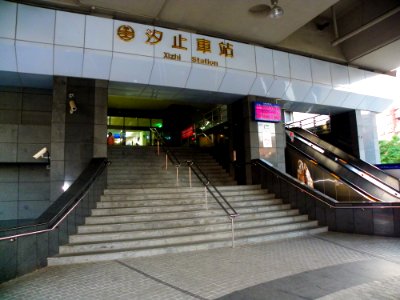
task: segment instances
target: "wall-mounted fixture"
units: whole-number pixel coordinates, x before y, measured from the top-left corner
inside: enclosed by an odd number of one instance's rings
[[[68,99],[69,109],[70,107],[69,111],[71,115],[72,114],[77,111],[77,108],[75,100],[75,94],[73,93],[69,93],[68,95]]]
[[[45,147],[43,148],[33,155],[33,158],[37,160],[38,159],[40,158],[47,159],[47,164],[46,168],[49,169],[50,169],[50,154],[47,148],[48,147]]]

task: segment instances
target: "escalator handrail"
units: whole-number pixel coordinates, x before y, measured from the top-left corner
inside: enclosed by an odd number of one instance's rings
[[[34,223],[21,226],[17,226],[6,228],[1,228],[0,232],[14,232],[23,230],[26,232],[19,233],[7,234],[3,236],[0,236],[0,240],[13,240],[20,237],[49,232],[57,228],[60,223],[69,215],[87,194],[95,181],[104,171],[110,163],[106,158],[94,158],[81,174],[65,192],[34,221]],[[30,228],[43,227],[45,228],[39,230]]]
[[[343,178],[334,173],[330,170],[324,166],[320,164],[318,164],[319,166],[331,174],[332,174],[337,177],[339,181],[343,182],[348,185],[348,187],[368,200],[378,202],[383,202],[377,198],[364,190],[350,181]],[[288,146],[293,148],[294,149],[299,152],[308,159],[314,162],[315,163],[317,163],[317,159],[297,148],[293,145],[292,144],[288,144]]]
[[[326,205],[330,208],[335,209],[387,209],[400,208],[400,205],[395,205],[391,203],[387,203],[383,206],[382,203],[372,203],[360,205],[355,202],[349,202],[343,203],[337,202],[333,199],[328,196],[321,193],[311,188],[299,181],[295,178],[288,174],[283,173],[264,160],[258,159],[253,159],[251,162],[252,165],[256,165],[267,170],[271,172],[278,178],[284,181],[298,190],[312,197],[318,201]],[[321,199],[325,197],[327,199]]]
[[[367,181],[371,184],[383,191],[400,200],[400,192],[394,189],[378,178],[368,172],[363,170],[356,166],[349,164],[352,167],[358,171],[367,175],[366,178],[360,175],[355,171],[350,168],[343,165],[339,157],[335,160],[325,154],[331,154],[336,157],[336,154],[331,152],[331,151],[321,147],[319,144],[317,145],[312,141],[300,134],[294,131],[295,135],[294,137],[304,143],[302,139],[311,144],[312,148],[319,148],[324,150],[324,156],[329,159],[335,161],[335,163],[339,164],[346,169]],[[381,201],[374,196],[357,186],[352,184],[351,182],[343,178],[340,178],[355,187],[355,189],[359,190],[368,195],[380,201]],[[375,183],[370,180],[375,180],[378,183]],[[368,179],[368,175],[372,179]],[[296,137],[297,134],[300,138]]]
[[[326,150],[341,158],[348,163],[359,170],[363,172],[368,174],[368,176],[372,177],[376,180],[387,186],[389,186],[394,189],[394,187],[387,184],[384,180],[385,179],[379,178],[376,174],[372,174],[371,171],[376,171],[388,178],[392,181],[397,183],[398,188],[400,185],[400,181],[395,177],[380,170],[375,166],[367,162],[360,160],[338,148],[336,153],[329,150]],[[287,129],[301,136],[306,139],[315,144],[317,142],[319,146],[321,148],[321,144],[330,144],[325,141],[321,139],[313,133],[305,129],[295,127]],[[369,170],[362,169],[360,166],[356,165],[361,163],[362,167],[367,167]],[[314,138],[319,140],[315,141],[310,140],[309,135]],[[344,160],[341,156],[346,155],[346,157]],[[318,143],[318,141],[322,142]]]

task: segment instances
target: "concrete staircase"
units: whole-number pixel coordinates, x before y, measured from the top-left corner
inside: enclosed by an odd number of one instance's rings
[[[90,217],[86,217],[85,224],[78,227],[78,233],[70,237],[69,244],[60,247],[60,254],[47,260],[50,265],[56,265],[128,258],[232,246],[231,221],[210,195],[205,196],[205,188],[198,183],[189,188],[184,175],[176,182],[176,168],[165,171],[165,158],[156,156],[153,148],[115,147],[110,154],[110,160],[113,162],[108,171],[108,186]],[[294,237],[326,231],[326,227],[318,227],[316,221],[308,221],[307,216],[299,214],[298,210],[294,209],[258,186],[221,185],[217,187],[240,215],[234,222],[235,234],[235,246],[286,238]],[[204,163],[204,167],[208,167],[209,161]],[[208,170],[216,169],[214,161],[214,166]],[[222,176],[217,171],[216,176]]]

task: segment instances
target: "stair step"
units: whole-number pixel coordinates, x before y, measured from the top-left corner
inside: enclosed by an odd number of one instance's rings
[[[181,199],[185,199],[189,200],[193,198],[196,199],[200,198],[203,199],[205,198],[204,188],[203,191],[190,193],[190,192],[175,193],[153,194],[141,193],[139,190],[137,193],[127,194],[115,194],[101,195],[101,202],[125,201],[164,200],[169,200],[173,199],[177,200]],[[271,199],[275,197],[275,194],[259,193],[254,193],[250,191],[248,193],[244,192],[224,192],[223,195],[230,201],[242,200],[245,201],[253,199]]]
[[[207,210],[187,212],[174,212],[159,214],[155,213],[155,214],[148,213],[148,214],[125,215],[107,216],[92,216],[85,219],[85,224],[103,224],[141,222],[156,221],[171,220],[175,220],[193,218],[203,218],[219,216],[227,217],[226,213],[221,209],[216,210]],[[261,209],[257,211],[253,210],[240,210],[240,217],[259,217],[266,213],[277,211],[288,211],[288,207],[283,207],[275,206],[270,209]]]
[[[101,201],[97,203],[97,209],[116,208],[146,207],[156,206],[161,207],[179,206],[186,205],[205,205],[205,201],[204,197],[193,198],[170,199],[152,200],[138,200],[122,201],[124,200],[116,201]],[[243,196],[239,196],[234,198],[230,197],[227,201],[236,207],[240,207],[256,205],[262,205],[281,204],[283,200],[279,199],[256,199],[253,197],[244,198]],[[208,205],[217,205],[217,203],[211,199],[213,201],[209,201]]]
[[[82,225],[78,227],[78,233],[81,234],[87,233],[106,232],[126,231],[144,229],[155,229],[176,227],[183,226],[189,226],[211,224],[226,222],[228,218],[225,214],[220,216],[197,218],[180,219],[148,221],[144,222],[108,223],[88,224]],[[290,210],[284,210],[267,212],[255,214],[243,214],[234,221],[239,223],[254,220],[276,220],[280,218],[296,218],[307,219],[307,215],[298,215],[298,210],[294,209]]]
[[[80,243],[87,243],[105,241],[112,241],[132,239],[170,236],[181,234],[197,233],[218,231],[231,230],[231,222],[226,218],[218,220],[219,222],[204,224],[187,224],[182,227],[182,223],[175,227],[161,227],[156,230],[147,227],[126,231],[117,231],[105,233],[103,232],[88,233],[84,234],[81,233],[70,237],[69,241],[71,244]],[[309,222],[306,216],[290,216],[286,217],[280,217],[268,219],[259,219],[239,221],[238,218],[235,222],[235,230],[263,226],[283,225],[292,224],[303,222]],[[314,225],[316,224],[315,221],[312,221]]]
[[[179,253],[191,251],[207,250],[212,249],[225,247],[229,247],[233,244],[230,237],[229,240],[214,240],[203,242],[178,244],[169,246],[164,246],[148,248],[140,248],[128,249],[121,251],[105,251],[101,253],[88,253],[73,255],[56,255],[58,256],[48,258],[48,265],[51,266],[69,264],[91,262],[110,260],[131,258],[149,256],[171,253]],[[278,232],[263,236],[244,237],[235,240],[235,245],[244,245],[248,243],[253,243],[261,241],[264,242],[308,235],[326,231],[327,227],[322,227],[318,228],[310,228],[296,231]]]
[[[130,188],[120,189],[116,189],[112,188],[104,190],[104,195],[117,194],[127,194],[138,193],[138,192],[146,194],[152,194],[156,193],[161,194],[167,193],[196,192],[204,192],[204,187],[191,187],[193,188],[187,187],[171,187],[167,188],[147,188],[139,190]],[[250,191],[259,190],[259,186],[255,185],[248,185],[250,186],[242,185],[237,185],[235,186],[217,186],[218,190],[225,193],[225,192],[242,191]]]
[[[187,232],[177,236],[172,230],[171,235],[164,236],[160,239],[159,236],[151,237],[146,236],[142,237],[139,233],[137,237],[133,234],[127,233],[126,235],[131,239],[121,240],[108,240],[100,242],[88,242],[80,244],[68,244],[60,247],[60,254],[82,253],[95,251],[100,252],[114,249],[115,250],[122,250],[134,248],[162,246],[183,243],[194,242],[198,242],[218,239],[216,240],[231,239],[231,229],[227,221],[227,226],[221,225],[221,230],[201,231],[197,231]],[[276,232],[290,231],[307,228],[316,227],[318,221],[310,221],[306,222],[292,223],[268,226],[252,227],[244,229],[239,229],[235,230],[235,236],[242,238],[264,234],[268,234]],[[217,228],[219,226],[213,226]]]
[[[144,207],[122,208],[112,208],[96,209],[92,209],[92,217],[101,216],[111,216],[118,217],[126,215],[134,215],[138,217],[143,216],[151,217],[151,215],[160,214],[173,216],[171,215],[173,214],[177,215],[174,217],[179,218],[179,214],[183,213],[188,214],[192,214],[194,217],[200,214],[205,213],[216,214],[225,212],[217,205],[209,205],[207,211],[205,203],[204,204],[194,205],[171,206],[159,207]],[[290,204],[274,204],[266,206],[262,205],[247,207],[242,207],[236,210],[240,213],[258,212],[275,210],[286,209],[290,208]]]

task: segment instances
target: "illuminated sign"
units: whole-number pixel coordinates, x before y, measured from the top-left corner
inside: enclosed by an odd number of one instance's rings
[[[185,129],[186,130],[181,131],[181,139],[186,139],[192,137],[194,134],[194,128],[195,127],[191,126]]]
[[[255,121],[268,122],[280,122],[281,120],[281,108],[279,105],[275,104],[266,103],[258,102],[254,102],[254,119]]]

